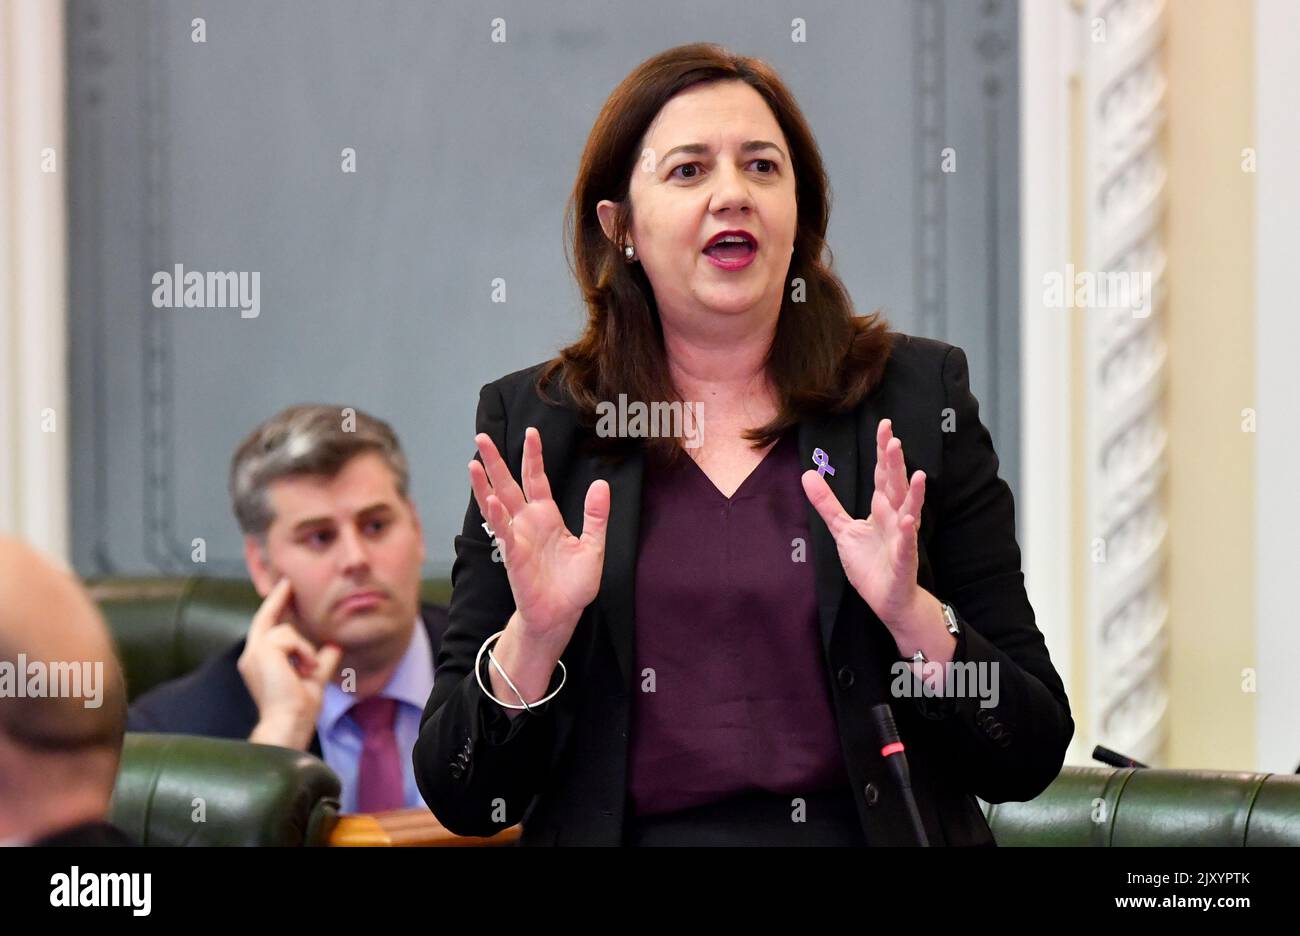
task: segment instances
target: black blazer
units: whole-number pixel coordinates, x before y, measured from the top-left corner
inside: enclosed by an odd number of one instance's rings
[[[969,386],[967,359],[962,349],[939,341],[899,334],[880,386],[851,413],[808,421],[799,426],[799,457],[809,467],[815,446],[830,452],[837,471],[826,479],[847,511],[858,518],[869,515],[875,465],[875,429],[888,416],[904,446],[908,472],[925,469],[927,492],[920,527],[918,583],[954,608],[960,620],[957,660],[999,664],[999,705],[985,710],[977,699],[892,698],[890,665],[901,659],[887,628],[847,582],[833,539],[817,512],[808,504],[822,640],[842,748],[866,839],[870,845],[914,844],[915,838],[879,751],[869,714],[874,703],[889,702],[907,749],[916,799],[932,845],[989,845],[994,841],[975,797],[993,803],[1034,798],[1059,774],[1074,727],[1062,681],[1053,667],[1024,588],[1010,489],[998,476],[999,462]],[[457,537],[448,629],[437,661],[439,677],[425,711],[414,753],[416,780],[428,805],[448,830],[465,835],[488,835],[522,820],[521,844],[622,844],[623,838],[634,644],[634,586],[644,457],[639,452],[616,462],[578,452],[583,432],[572,407],[545,404],[533,388],[540,364],[492,382],[481,389],[476,430],[489,434],[518,479],[525,427],[538,427],[554,498],[571,532],[581,532],[585,492],[596,477],[609,481],[612,502],[599,595],[585,611],[563,656],[569,681],[543,711],[509,720],[480,690],[471,668],[481,643],[506,625],[514,609],[512,592],[471,496],[462,534]]]
[[[150,689],[131,704],[128,715],[128,731],[178,733],[211,737],[246,740],[258,723],[258,710],[236,665],[246,643],[242,638],[220,655],[211,658],[193,672]],[[421,615],[436,660],[443,634],[447,626],[447,609],[432,605],[421,605]],[[318,735],[314,733],[309,752],[318,757],[322,756]]]

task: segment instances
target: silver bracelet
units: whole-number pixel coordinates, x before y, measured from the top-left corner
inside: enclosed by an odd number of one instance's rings
[[[502,630],[490,636],[483,644],[477,654],[474,667],[476,679],[481,690],[490,699],[504,708],[533,712],[532,706],[541,705],[551,700],[560,691],[567,680],[567,669],[562,661],[557,661],[562,673],[562,679],[560,685],[545,697],[530,704],[524,700],[523,696],[488,648],[491,643],[501,637],[506,632]],[[484,684],[481,675],[481,659],[486,651],[490,662],[503,677],[522,704],[516,705],[504,702],[496,698]]]

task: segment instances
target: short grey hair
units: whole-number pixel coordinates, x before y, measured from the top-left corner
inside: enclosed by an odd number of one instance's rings
[[[389,424],[357,408],[315,404],[291,406],[259,425],[239,446],[232,459],[229,484],[235,516],[243,533],[264,538],[274,518],[267,493],[272,481],[291,476],[312,475],[335,476],[354,456],[371,451],[379,454],[393,473],[397,489],[402,497],[408,497],[409,477],[408,464],[397,436]]]

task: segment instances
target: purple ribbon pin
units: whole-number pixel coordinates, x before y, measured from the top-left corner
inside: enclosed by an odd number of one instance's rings
[[[815,448],[812,454],[812,459],[817,468],[819,476],[823,478],[827,472],[834,477],[835,469],[829,465],[828,455],[821,448]]]

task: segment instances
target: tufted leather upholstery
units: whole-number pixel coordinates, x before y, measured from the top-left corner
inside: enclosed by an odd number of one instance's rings
[[[169,845],[303,846],[324,844],[339,814],[340,779],[324,763],[309,754],[270,745],[170,734],[127,733],[108,819],[141,845]]]
[[[87,582],[91,593],[106,617],[124,667],[130,701],[152,687],[185,674],[244,636],[260,601],[249,580],[192,577],[187,579],[161,578],[104,579]],[[446,606],[450,595],[450,581],[445,579],[431,579],[422,584],[422,601]]]
[[[1053,783],[1034,800],[1023,803],[981,804],[999,845],[1123,846],[1146,845],[1173,846],[1300,846],[1300,779],[1299,775],[1211,771],[1067,766]]]
[[[150,844],[320,844],[327,837],[338,810],[339,779],[324,764],[307,754],[261,745],[169,735],[128,734],[111,818],[133,837]],[[1067,766],[1046,791],[1028,803],[981,804],[999,845],[1131,846],[1135,845],[1300,845],[1300,775]],[[250,582],[197,577],[188,579],[117,579],[89,583],[118,643],[132,699],[154,685],[183,674],[244,635],[259,600]],[[448,604],[451,589],[448,580],[429,580],[421,589],[424,601]],[[194,796],[205,798],[207,823],[193,822]],[[980,725],[992,736],[1001,726],[990,721]]]

